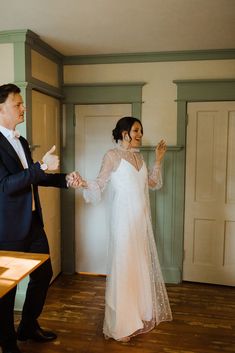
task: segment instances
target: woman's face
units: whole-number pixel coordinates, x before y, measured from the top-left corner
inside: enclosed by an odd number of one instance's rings
[[[142,132],[142,128],[139,122],[135,122],[132,126],[131,131],[130,129],[130,134],[131,138],[130,145],[132,147],[139,147],[141,146],[143,133]]]

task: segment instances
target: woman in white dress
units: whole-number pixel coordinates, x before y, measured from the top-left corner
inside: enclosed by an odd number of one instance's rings
[[[119,341],[129,341],[131,337],[151,330],[162,321],[172,321],[172,315],[166,290],[160,267],[151,222],[148,188],[158,189],[162,186],[161,163],[166,150],[166,144],[162,139],[156,148],[156,161],[149,175],[143,157],[139,151],[143,134],[142,124],[138,119],[131,117],[124,117],[119,120],[113,132],[113,137],[117,144],[116,148],[110,150],[105,154],[98,177],[93,181],[85,181],[79,178],[79,186],[84,188],[83,194],[86,201],[95,203],[100,200],[102,192],[109,182],[112,192],[112,198],[110,224],[109,266],[106,285],[105,306],[105,314],[103,330],[105,338],[112,338]]]

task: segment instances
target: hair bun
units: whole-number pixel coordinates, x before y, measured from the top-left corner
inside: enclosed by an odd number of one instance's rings
[[[119,139],[119,132],[116,126],[115,129],[112,130],[112,134],[114,139],[116,142],[117,143]]]

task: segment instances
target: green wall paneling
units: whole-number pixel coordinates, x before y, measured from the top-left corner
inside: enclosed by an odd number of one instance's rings
[[[179,155],[183,149],[179,146],[168,146],[167,152],[164,161],[162,168],[163,180],[163,187],[159,190],[149,190],[153,229],[157,246],[160,263],[165,281],[169,283],[179,283],[181,280],[181,257],[179,256],[178,249],[182,247],[180,232],[182,231],[177,225],[177,206],[178,208],[177,196],[179,192],[179,186],[180,184],[178,179],[177,172],[179,161]],[[148,168],[150,171],[155,159],[155,148],[151,147],[142,147],[142,152]]]

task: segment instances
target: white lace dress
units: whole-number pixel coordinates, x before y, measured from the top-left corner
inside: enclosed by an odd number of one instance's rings
[[[162,185],[161,167],[155,165],[149,176],[142,155],[136,150],[127,150],[117,147],[107,152],[104,157],[99,175],[95,181],[88,182],[88,188],[84,190],[84,197],[87,202],[98,202],[108,181],[112,192],[112,197],[110,217],[110,238],[107,283],[106,282],[105,316],[103,330],[105,336],[119,340],[149,331],[161,322],[173,320],[167,294],[159,263],[152,227],[151,222],[148,187],[159,189]]]

